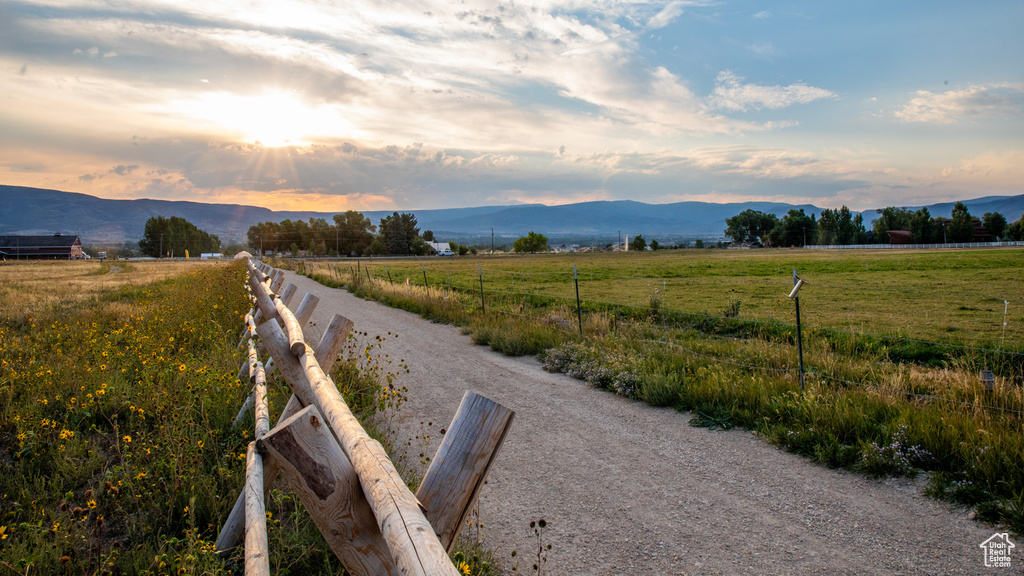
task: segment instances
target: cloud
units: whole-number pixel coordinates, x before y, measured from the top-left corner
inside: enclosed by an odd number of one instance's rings
[[[708,99],[710,106],[734,111],[745,112],[751,109],[779,109],[798,104],[805,104],[817,100],[837,97],[833,92],[799,83],[786,86],[767,86],[752,84],[741,84],[742,78],[727,70],[719,74],[713,94]]]
[[[1002,83],[968,87],[970,88],[935,93],[925,90],[917,91],[915,96],[900,109],[894,113],[895,117],[906,122],[945,124],[954,123],[966,117],[989,118],[1005,118],[1021,115],[1024,110],[1024,83]]]
[[[88,183],[98,178],[102,178],[102,175],[99,176],[91,174],[84,174],[77,177],[80,182]]]
[[[139,168],[139,165],[118,165],[110,170],[109,172],[122,176],[128,175]]]
[[[27,64],[22,64],[18,69],[17,73],[15,73],[19,76],[26,76],[28,69],[28,68]]]

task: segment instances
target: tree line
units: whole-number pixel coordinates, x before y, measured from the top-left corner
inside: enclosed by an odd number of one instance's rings
[[[433,233],[429,230],[420,233],[416,216],[410,213],[395,213],[381,219],[376,226],[361,212],[350,210],[342,214],[335,214],[330,222],[323,218],[309,218],[308,221],[287,219],[280,222],[264,222],[251,226],[247,233],[247,244],[253,251],[303,253],[314,256],[427,255],[432,251],[428,243],[434,241]]]
[[[997,212],[986,213],[980,218],[972,216],[963,202],[956,202],[950,218],[932,217],[926,206],[914,211],[906,208],[890,207],[876,210],[880,217],[872,221],[872,230],[866,229],[862,214],[852,214],[846,205],[838,209],[825,209],[816,219],[814,214],[807,215],[803,209],[792,209],[781,218],[773,214],[752,210],[746,210],[726,220],[725,235],[740,243],[749,242],[778,247],[814,245],[836,245],[904,243],[927,244],[973,242],[980,235],[986,235],[993,240],[1024,240],[1024,217],[1010,225],[1004,216]]]
[[[139,247],[142,254],[146,256],[156,257],[171,256],[185,256],[187,250],[190,255],[198,256],[205,252],[209,253],[219,251],[221,244],[220,239],[216,236],[199,229],[193,224],[184,218],[173,216],[169,218],[159,216],[149,218],[145,224],[143,237],[139,242]]]

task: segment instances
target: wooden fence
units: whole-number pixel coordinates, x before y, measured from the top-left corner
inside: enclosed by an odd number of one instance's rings
[[[270,481],[279,481],[303,503],[326,542],[352,575],[459,575],[448,556],[510,426],[514,412],[478,394],[467,392],[415,495],[409,490],[380,444],[367,435],[328,376],[353,324],[336,313],[314,349],[305,341],[302,330],[319,300],[308,294],[293,313],[289,305],[297,289],[291,284],[278,294],[284,273],[249,259],[248,283],[255,306],[246,317],[241,344],[249,351],[238,375],[254,386],[235,423],[241,422],[251,409],[255,411],[255,440],[247,448],[245,485],[215,544],[219,553],[224,554],[244,541],[246,575],[270,574],[264,501]],[[268,375],[276,371],[293,393],[276,424],[271,429],[266,389]],[[265,364],[259,360],[261,353],[271,356]]]

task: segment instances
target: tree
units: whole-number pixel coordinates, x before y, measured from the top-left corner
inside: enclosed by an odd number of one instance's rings
[[[373,239],[373,234],[377,229],[365,215],[352,209],[342,214],[335,214],[333,218],[335,225],[335,248],[339,255],[360,255],[368,253],[368,249]]]
[[[817,222],[818,234],[818,244],[825,245],[847,245],[853,243],[857,230],[852,214],[848,207],[844,205],[839,210],[829,209],[823,210]]]
[[[985,213],[982,219],[983,225],[988,233],[995,239],[1004,237],[1007,226],[1007,222],[1004,216],[997,212]]]
[[[886,207],[887,208],[875,210],[881,216],[873,222],[874,241],[877,243],[890,243],[890,239],[888,233],[889,230],[903,230],[905,231],[910,229],[910,223],[913,213],[906,208]]]
[[[521,237],[513,243],[513,250],[517,253],[534,253],[540,251],[548,251],[548,239],[542,234],[531,231],[527,236]]]
[[[789,246],[803,246],[810,243],[814,243],[817,225],[813,216],[808,216],[803,209],[791,209],[775,226],[768,235],[769,240],[772,246],[784,247]]]
[[[410,213],[402,213],[394,212],[392,215],[381,219],[379,228],[387,254],[396,255],[404,255],[413,254],[413,241],[419,234],[416,216]]]
[[[773,214],[748,209],[725,221],[728,227],[725,231],[725,235],[731,237],[734,242],[760,242],[777,224],[778,218]]]
[[[867,232],[865,228],[862,214],[858,214],[853,217],[852,223],[853,229],[853,234],[851,242],[853,244],[867,244],[869,240]]]
[[[423,232],[422,237],[424,241],[430,242],[434,242],[435,240],[433,232],[431,230],[427,230]]]
[[[184,256],[186,251],[197,256],[203,252],[216,252],[220,246],[219,238],[199,229],[192,223],[181,217],[169,217],[158,216],[149,218],[145,225],[143,238],[139,242],[139,248],[144,255],[158,257],[165,255]]]
[[[1019,220],[1007,226],[1005,233],[1006,235],[1006,239],[1016,241],[1024,240],[1024,216],[1023,214]]]
[[[957,202],[953,207],[951,220],[946,227],[946,233],[949,242],[971,242],[974,237],[974,223],[967,207],[963,202]]]
[[[655,239],[651,241],[650,246],[652,251],[656,251],[661,247],[659,242]]]
[[[638,251],[642,251],[646,250],[647,246],[647,242],[641,235],[637,235],[634,239],[632,243],[632,249]]]
[[[695,242],[694,247],[697,249],[703,249],[704,247],[704,243],[703,239],[696,239]]]
[[[909,230],[911,234],[911,239],[913,243],[923,244],[932,243],[935,238],[935,234],[936,228],[927,207],[923,207],[911,216],[909,223]]]

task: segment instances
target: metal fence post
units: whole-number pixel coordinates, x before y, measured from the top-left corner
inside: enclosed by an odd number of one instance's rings
[[[578,281],[578,276],[577,267],[574,263],[574,281],[576,294],[577,306],[578,319],[579,329],[581,337],[583,336],[583,330],[580,299]]]
[[[799,298],[797,289],[795,287],[793,297],[795,304],[796,313],[797,335],[799,362],[799,377],[801,390],[805,389],[804,372],[804,366],[802,346],[802,337],[800,313]],[[800,281],[796,269],[793,269],[793,275],[794,287],[798,286]]]
[[[484,295],[483,281],[482,274],[482,268],[480,263],[478,261],[478,271],[480,287],[481,303],[481,309],[482,313],[486,312],[485,306]]]

